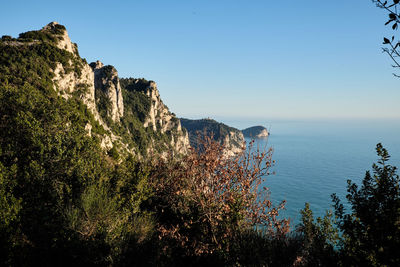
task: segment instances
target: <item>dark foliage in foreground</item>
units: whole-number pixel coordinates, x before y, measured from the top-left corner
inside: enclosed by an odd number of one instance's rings
[[[337,196],[333,194],[333,200],[335,204],[335,212],[338,219],[338,225],[343,234],[342,247],[341,251],[344,265],[351,266],[400,266],[400,257],[398,251],[400,244],[400,197],[399,178],[396,167],[386,164],[390,157],[386,149],[380,143],[376,147],[377,154],[380,158],[377,164],[373,164],[373,175],[368,171],[363,179],[361,189],[355,184],[348,180],[348,194],[346,197],[351,206],[351,211],[347,214],[343,205]]]

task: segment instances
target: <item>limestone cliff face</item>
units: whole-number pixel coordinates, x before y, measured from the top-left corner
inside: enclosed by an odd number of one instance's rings
[[[223,143],[225,147],[224,154],[227,156],[234,156],[239,153],[242,152],[245,141],[243,135],[240,131],[229,131],[229,134],[225,136]]]
[[[182,153],[186,153],[188,148],[190,147],[188,133],[182,129],[180,120],[173,114],[169,110],[164,104],[160,97],[156,82],[151,81],[147,87],[146,94],[151,100],[149,115],[144,123],[144,127],[152,127],[154,131],[159,131],[163,133],[171,132],[171,144],[176,151],[180,151]]]
[[[144,102],[149,102],[149,109],[144,111],[140,110],[135,113],[142,125],[136,125],[134,131],[122,122],[126,109],[123,94],[117,70],[109,65],[104,66],[100,61],[89,64],[84,60],[80,58],[76,44],[72,43],[64,26],[52,22],[44,27],[39,31],[52,36],[57,47],[71,53],[72,57],[67,63],[55,62],[54,75],[53,79],[54,87],[64,98],[79,97],[88,108],[107,133],[100,136],[101,146],[106,149],[111,149],[115,144],[132,154],[140,154],[139,150],[144,150],[137,143],[148,145],[147,151],[153,151],[158,147],[158,152],[163,153],[171,148],[176,153],[185,154],[190,146],[187,132],[181,126],[179,119],[169,111],[162,101],[155,82],[146,82],[144,89],[140,92],[145,95]],[[152,136],[140,136],[152,141],[148,143],[142,142],[134,133],[138,131]],[[85,128],[91,136],[92,126],[88,123]],[[120,125],[123,130],[114,131],[115,125]],[[150,128],[153,133],[147,133],[145,128]],[[127,107],[131,110],[137,107]],[[139,81],[144,79],[132,79]],[[145,103],[135,103],[141,105]],[[144,130],[139,129],[141,126]]]
[[[76,44],[72,43],[67,32],[64,27],[55,22],[51,22],[40,30],[41,32],[50,33],[56,37],[56,46],[61,49],[65,50],[72,54],[73,61],[69,60],[68,64],[63,64],[59,62],[55,62],[56,66],[54,70],[54,78],[53,76],[54,87],[64,98],[68,99],[74,95],[79,97],[88,108],[94,116],[94,117],[107,131],[109,129],[105,122],[102,120],[96,107],[94,73],[91,67],[83,60],[79,56]],[[110,149],[119,138],[111,132],[107,135],[103,135],[101,138],[101,146],[106,149]],[[85,128],[90,136],[92,127],[92,126],[88,123]],[[74,68],[76,67],[80,70],[78,71]]]
[[[190,146],[188,134],[186,130],[181,127],[181,122],[168,108],[163,102],[157,88],[157,84],[153,81],[148,81],[144,79],[139,79],[130,78],[126,79],[122,79],[123,85],[123,89],[126,90],[126,94],[130,93],[128,98],[132,98],[132,94],[137,97],[145,99],[142,100],[143,110],[141,113],[145,116],[138,116],[144,128],[149,131],[160,137],[167,137],[162,139],[161,142],[154,137],[151,141],[153,145],[149,147],[149,151],[153,151],[155,147],[163,147],[167,150],[169,146],[175,151],[182,154],[187,153]]]
[[[205,134],[209,136],[213,136],[214,140],[219,141],[224,147],[224,155],[229,156],[233,156],[241,152],[245,143],[244,137],[241,131],[237,129],[211,119],[192,120],[188,119],[180,119],[184,128],[186,128],[189,134],[190,143],[192,147],[198,148],[198,137],[203,138]]]
[[[150,81],[148,86],[146,89],[145,93],[151,100],[150,110],[147,118],[144,123],[144,127],[152,127],[154,131],[160,130],[163,133],[176,127],[178,131],[181,131],[181,125],[179,120],[172,119],[175,117],[164,104],[160,97],[159,91],[158,91],[156,82]]]
[[[87,64],[79,57],[76,44],[73,44],[70,39],[66,30],[61,30],[60,33],[56,34],[57,40],[56,44],[58,48],[63,49],[73,54],[73,56],[76,60],[80,68],[80,73],[71,70],[73,67],[73,63],[71,59],[66,66],[56,61],[56,66],[53,71],[55,75],[53,79],[55,88],[57,89],[64,98],[69,98],[74,92],[80,91],[80,97],[94,115],[96,119],[99,119],[98,113],[95,106],[94,73],[88,64]],[[59,25],[57,22],[51,22],[40,30],[43,32],[53,32],[55,28]]]
[[[94,85],[98,92],[104,93],[110,104],[109,111],[109,115],[114,122],[119,122],[121,117],[123,117],[124,111],[123,97],[122,94],[119,79],[117,70],[112,66],[109,65],[105,66],[99,61],[90,64],[94,72]],[[96,97],[100,99],[100,96]]]
[[[93,113],[97,115],[97,111],[95,107],[94,73],[93,72],[89,65],[85,64],[82,65],[81,73],[82,74],[78,75],[74,72],[68,72],[61,63],[57,62],[54,71],[55,75],[53,79],[55,87],[61,93],[64,98],[70,98],[71,94],[81,89],[82,91],[81,98],[83,101]]]

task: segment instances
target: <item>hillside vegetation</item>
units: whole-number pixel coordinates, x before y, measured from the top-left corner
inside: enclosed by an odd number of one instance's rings
[[[379,144],[376,149],[380,159],[374,167],[374,174],[367,173],[360,189],[349,181],[348,196],[352,209],[347,212],[339,199],[334,195],[336,221],[330,212],[323,218],[314,219],[308,204],[302,212],[302,223],[293,230],[289,221],[279,215],[286,203],[271,203],[268,188],[263,187],[273,165],[272,150],[263,151],[253,148],[253,142],[243,147],[238,130],[210,120],[190,121],[181,119],[191,135],[198,130],[207,130],[196,141],[196,147],[190,147],[187,131],[181,127],[181,122],[162,102],[155,82],[132,78],[120,79],[114,67],[97,62],[89,64],[79,56],[77,45],[70,42],[65,27],[56,23],[51,23],[40,30],[23,33],[17,38],[2,36],[0,43],[0,265],[5,266],[298,266],[398,266],[400,261],[395,248],[399,247],[400,189],[396,168],[387,164],[390,154]],[[233,156],[226,157],[227,140],[238,148]]]

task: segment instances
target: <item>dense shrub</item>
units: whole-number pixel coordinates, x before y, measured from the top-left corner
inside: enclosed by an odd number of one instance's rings
[[[373,176],[367,171],[360,188],[349,180],[347,189],[348,193],[346,197],[350,205],[351,210],[347,212],[337,196],[333,195],[336,215],[338,218],[338,225],[343,234],[341,249],[343,264],[349,266],[398,266],[400,263],[400,258],[398,251],[400,244],[400,189],[399,178],[396,167],[386,164],[390,157],[386,149],[380,143],[376,147],[377,154],[380,158],[376,164],[373,164]]]

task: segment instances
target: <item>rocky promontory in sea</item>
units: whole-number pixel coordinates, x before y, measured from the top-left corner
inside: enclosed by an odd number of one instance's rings
[[[264,138],[268,137],[270,133],[268,131],[264,126],[254,126],[252,127],[247,128],[241,131],[243,132],[244,137],[253,138]]]
[[[225,146],[224,154],[228,156],[233,156],[237,153],[241,152],[245,142],[244,137],[241,131],[235,128],[208,118],[204,119],[195,120],[180,118],[183,127],[187,129],[189,136],[190,145],[195,148],[198,148],[198,142],[199,138],[203,138],[205,135],[212,136],[214,140],[218,141]]]

